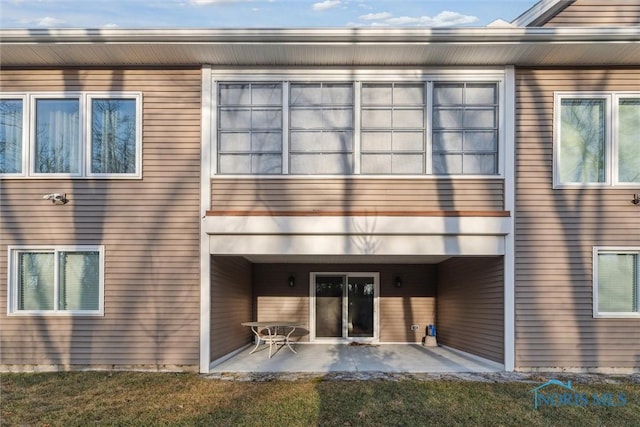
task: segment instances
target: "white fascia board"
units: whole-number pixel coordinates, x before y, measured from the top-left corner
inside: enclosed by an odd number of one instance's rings
[[[233,256],[262,255],[360,255],[393,256],[409,255],[414,256],[428,255],[445,256],[495,256],[504,255],[505,251],[504,236],[435,236],[413,235],[394,236],[386,235],[363,235],[359,236],[349,235],[247,235],[230,237],[223,235],[210,236],[210,254],[215,255],[229,255]]]
[[[228,236],[249,235],[323,235],[327,234],[346,235],[497,235],[501,236],[508,234],[511,228],[511,217],[409,217],[387,216],[230,216],[208,216],[203,224],[204,230],[208,235],[224,235]]]
[[[540,0],[529,9],[513,20],[511,24],[517,27],[526,27],[553,9],[560,6],[564,3],[564,4],[572,2],[574,0]]]

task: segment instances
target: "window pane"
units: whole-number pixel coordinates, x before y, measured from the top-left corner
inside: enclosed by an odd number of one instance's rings
[[[463,128],[463,109],[435,109],[433,113],[433,124],[434,128]]]
[[[497,88],[495,84],[467,84],[465,92],[465,104],[477,105],[480,104],[488,105],[497,103]]]
[[[17,173],[22,173],[22,156],[23,114],[23,104],[22,100],[14,99],[0,99],[0,174]]]
[[[464,84],[434,84],[433,95],[433,101],[435,105],[461,105],[463,102],[463,92]]]
[[[387,109],[363,109],[361,115],[362,127],[369,128],[387,128],[391,127],[391,110]]]
[[[464,118],[464,126],[467,128],[492,128],[496,127],[495,113],[495,109],[469,109],[465,111]]]
[[[322,102],[322,89],[321,84],[290,84],[290,105],[320,105]]]
[[[425,101],[424,90],[424,83],[418,84],[395,84],[393,91],[393,103],[396,105],[423,105]]]
[[[361,157],[361,172],[364,174],[392,174],[392,158],[391,154],[363,154]]]
[[[79,173],[80,130],[79,113],[79,101],[75,99],[37,99],[36,105],[35,166],[36,173]]]
[[[92,121],[91,150],[92,154],[91,173],[136,173],[136,99],[92,99]]]
[[[393,173],[398,174],[420,174],[424,173],[424,158],[422,153],[418,154],[394,154],[392,158],[392,169]]]
[[[291,154],[290,159],[290,172],[293,174],[351,174],[353,170],[352,154]]]
[[[247,130],[251,128],[251,111],[247,109],[225,109],[220,111],[220,128],[226,130]]]
[[[462,154],[433,154],[433,174],[462,174]]]
[[[220,152],[249,152],[251,148],[251,132],[232,132],[224,133],[220,133],[219,138],[219,148]]]
[[[393,111],[393,122],[394,128],[402,127],[403,128],[424,128],[424,109],[397,109]]]
[[[434,152],[441,151],[462,151],[463,132],[433,132],[433,148]]]
[[[282,115],[280,110],[269,110],[255,109],[252,111],[251,124],[251,129],[282,129]]]
[[[486,132],[488,131],[467,131],[464,135],[464,149],[471,151],[486,151],[497,152],[497,133],[494,131]]]
[[[251,150],[254,152],[275,152],[279,153],[281,148],[282,136],[281,132],[257,132],[252,134],[251,145]]]
[[[278,174],[282,172],[282,156],[279,154],[275,155],[271,154],[254,154],[252,157],[252,166],[251,173],[256,174]]]
[[[495,161],[495,155],[491,154],[469,154],[465,153],[463,157],[463,174],[492,174],[496,170]]]
[[[323,84],[322,103],[326,105],[345,104],[353,104],[353,88],[352,84]]]
[[[385,132],[382,131],[378,132],[363,132],[361,136],[361,147],[362,151],[390,151],[392,147],[391,142],[391,132]]]
[[[252,96],[251,100],[253,105],[276,105],[280,106],[282,103],[282,88],[280,84],[252,84]]]
[[[561,103],[560,146],[560,181],[564,183],[582,183],[605,182],[605,99],[562,99]]]
[[[250,173],[251,169],[251,155],[249,154],[244,155],[230,154],[219,154],[219,161],[218,170],[223,174],[245,174]]]
[[[638,255],[632,254],[598,254],[598,312],[621,312],[626,313],[638,311],[638,290],[637,277]]]
[[[18,263],[19,267],[18,278],[18,310],[54,310],[54,253],[36,253],[22,252],[18,254]]]
[[[251,101],[250,84],[219,84],[219,95],[220,105],[250,105]]]
[[[61,252],[59,255],[59,310],[99,310],[99,298],[100,288],[99,283],[100,273],[99,252]]]
[[[393,132],[393,149],[397,151],[424,151],[424,136],[423,132]]]
[[[352,152],[352,132],[326,132],[292,132],[290,142],[291,152],[326,152],[331,151]]]
[[[640,182],[640,98],[626,98],[619,101],[618,148],[618,181],[625,183],[636,183]]]
[[[391,104],[392,100],[392,84],[363,84],[361,91],[362,101],[362,105],[386,105]]]
[[[321,110],[315,109],[306,109],[295,109],[290,111],[290,127],[293,129],[322,129],[323,125],[322,114]]]

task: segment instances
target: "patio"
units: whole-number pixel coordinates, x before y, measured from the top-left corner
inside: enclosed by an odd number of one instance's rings
[[[286,348],[280,348],[272,357],[268,359],[268,346],[263,346],[253,354],[249,354],[253,345],[242,350],[229,359],[212,367],[210,373],[237,372],[312,372],[316,373],[339,372],[373,372],[440,373],[465,372],[498,372],[504,370],[503,365],[467,353],[444,347],[426,347],[416,344],[388,344],[366,345],[331,344],[297,344],[293,346],[298,354],[293,353]]]

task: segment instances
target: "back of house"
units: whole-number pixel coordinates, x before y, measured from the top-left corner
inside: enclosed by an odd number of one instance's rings
[[[640,208],[631,201],[640,188],[640,3],[629,0],[542,0],[509,25],[478,28],[247,30],[0,30],[0,307],[0,367],[4,370],[104,368],[207,371],[248,344],[253,335],[241,322],[281,319],[305,325],[297,339],[302,343],[421,343],[428,325],[436,325],[439,344],[498,363],[506,370],[638,370],[640,366]]]

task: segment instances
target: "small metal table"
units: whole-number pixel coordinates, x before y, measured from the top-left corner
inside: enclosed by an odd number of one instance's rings
[[[304,323],[283,321],[261,321],[257,322],[245,322],[240,324],[243,326],[250,327],[257,339],[256,345],[250,354],[253,354],[258,348],[262,340],[269,345],[269,358],[272,358],[272,349],[275,345],[277,351],[278,344],[285,345],[294,353],[298,353],[290,346],[290,338],[295,329],[304,326]],[[288,329],[288,333],[284,334]]]

